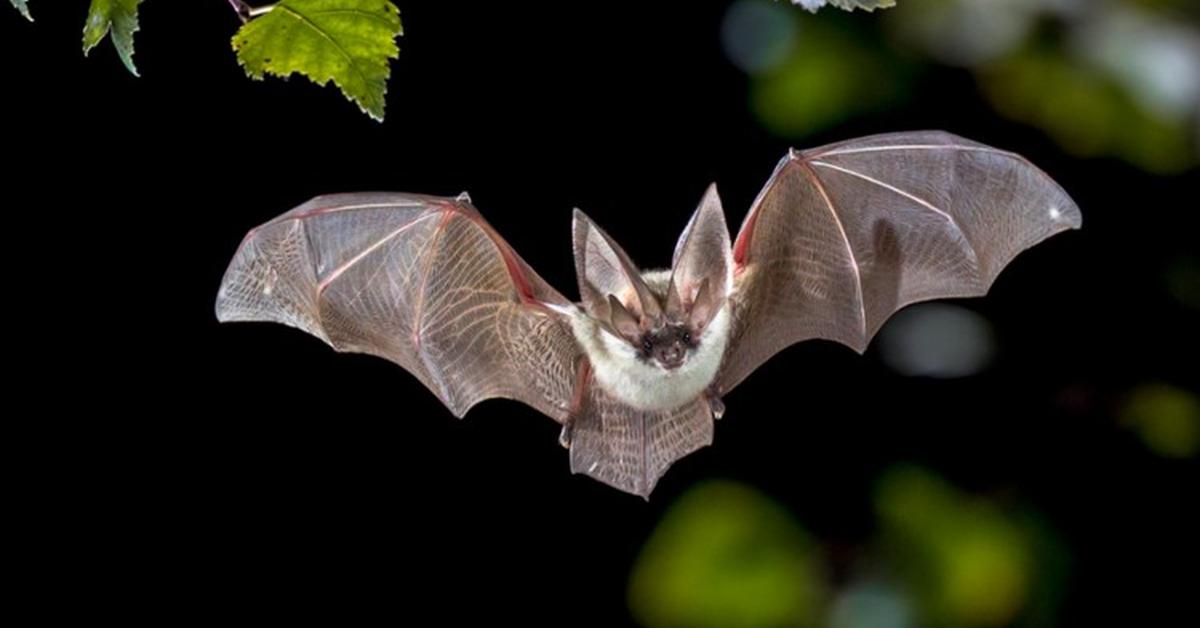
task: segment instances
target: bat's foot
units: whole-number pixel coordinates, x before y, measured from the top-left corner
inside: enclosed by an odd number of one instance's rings
[[[714,419],[717,420],[721,419],[725,412],[725,405],[721,399],[714,393],[711,392],[706,395],[710,410]]]
[[[564,423],[559,436],[559,444],[563,447],[569,450],[571,445],[572,435],[572,430],[571,423]]]

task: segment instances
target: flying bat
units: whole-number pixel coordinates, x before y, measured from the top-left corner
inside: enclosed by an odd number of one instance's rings
[[[369,353],[393,361],[412,373],[459,418],[481,400],[497,397],[519,400],[559,422],[572,471],[646,498],[672,462],[712,442],[714,421],[725,412],[721,398],[770,357],[793,343],[815,338],[837,341],[861,353],[881,326],[900,307],[923,300],[982,295],[1016,254],[1056,233],[1082,225],[1079,208],[1058,184],[1023,157],[941,131],[880,134],[803,151],[789,150],[751,206],[732,242],[715,186],[710,186],[677,242],[669,270],[641,270],[612,238],[577,209],[573,217],[573,250],[581,301],[571,302],[542,279],[487,222],[464,193],[454,198],[395,193],[362,193],[321,196],[251,230],[242,241],[221,283],[215,309],[219,321],[272,321],[303,329],[339,351]]]

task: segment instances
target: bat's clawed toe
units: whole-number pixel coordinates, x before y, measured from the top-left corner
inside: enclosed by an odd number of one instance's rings
[[[559,436],[558,441],[561,446],[569,450],[571,446],[572,432],[571,424],[569,423],[564,423]]]
[[[712,415],[715,420],[721,419],[725,412],[725,405],[721,399],[716,395],[711,393],[707,395],[707,399]]]

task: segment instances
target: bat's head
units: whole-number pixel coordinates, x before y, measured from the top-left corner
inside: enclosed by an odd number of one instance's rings
[[[710,323],[724,304],[731,288],[733,264],[729,234],[715,186],[711,185],[674,248],[672,270],[641,273],[621,248],[578,209],[574,214],[574,243],[577,275],[585,309],[613,335],[626,341],[640,359],[668,370],[679,369],[705,343]]]

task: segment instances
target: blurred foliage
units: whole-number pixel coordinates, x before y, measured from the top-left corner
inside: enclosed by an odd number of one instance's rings
[[[1010,624],[1029,600],[1035,563],[1030,539],[1026,532],[994,504],[964,496],[935,475],[914,467],[902,467],[891,471],[883,477],[876,494],[876,508],[886,537],[906,579],[913,584],[924,621],[920,625],[953,626],[998,626]]]
[[[768,131],[794,139],[829,127],[846,119],[903,103],[921,72],[938,66],[965,67],[974,74],[986,99],[1004,116],[1041,128],[1067,150],[1080,156],[1117,156],[1151,172],[1172,173],[1195,167],[1200,160],[1200,31],[1196,3],[1172,1],[1096,0],[909,0],[879,16],[847,15],[827,11],[814,16],[792,10],[786,22],[793,32],[780,32],[779,21],[769,29],[746,24],[733,29],[729,22],[754,10],[765,14],[765,0],[743,0],[731,6],[724,31],[727,52],[737,65],[751,74],[752,108]],[[738,53],[769,48],[778,62],[748,65],[737,60]]]
[[[915,626],[962,628],[1015,625],[1054,626],[1069,564],[1069,554],[1048,526],[1032,509],[962,492],[931,471],[903,464],[883,473],[874,496],[878,535],[855,548],[854,571],[834,581],[823,561],[826,554],[785,509],[750,487],[728,481],[701,483],[687,492],[668,510],[643,549],[631,575],[630,604],[635,617],[646,626],[828,626],[834,628],[909,628]]]
[[[692,487],[669,509],[643,549],[632,573],[629,592],[631,608],[638,620],[648,626],[813,626],[822,604],[824,583],[810,538],[789,513],[766,496],[749,487],[732,482],[714,481]]]
[[[1184,257],[1171,264],[1166,273],[1167,287],[1174,298],[1183,305],[1190,308],[1200,310],[1200,259],[1193,257]]]
[[[992,68],[981,78],[985,92],[1003,115],[1042,127],[1064,148],[1077,155],[1121,155],[1148,170],[1169,172],[1187,167],[1194,158],[1184,123],[1155,115],[1135,102],[1128,92],[1104,73],[1095,69],[1079,67],[1058,55],[1044,52],[1020,53]]]
[[[906,96],[909,73],[903,64],[876,47],[865,45],[857,39],[855,32],[824,21],[806,21],[799,29],[789,53],[777,64],[753,77],[751,88],[751,106],[766,128],[782,137],[797,138],[857,116],[886,109]]]
[[[1195,456],[1200,450],[1200,402],[1195,395],[1179,388],[1160,383],[1148,383],[1137,387],[1127,396],[1120,414],[1122,423],[1135,431],[1146,446],[1159,455],[1172,458],[1185,458]]]

